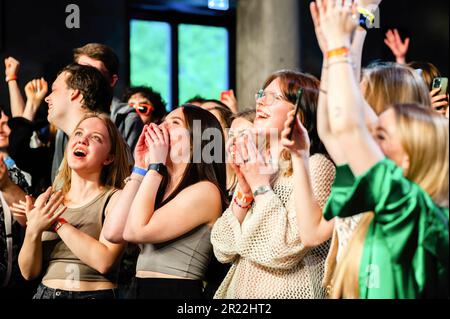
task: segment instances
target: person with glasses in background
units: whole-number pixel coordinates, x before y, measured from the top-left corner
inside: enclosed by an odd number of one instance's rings
[[[160,93],[156,92],[152,88],[143,86],[133,87],[127,89],[124,94],[122,100],[124,103],[128,103],[130,107],[133,107],[136,111],[145,125],[147,124],[154,123],[158,125],[160,124],[167,113],[166,109],[167,103],[163,99]]]

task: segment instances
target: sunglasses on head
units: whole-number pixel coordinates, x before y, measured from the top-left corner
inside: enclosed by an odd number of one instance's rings
[[[151,105],[146,103],[129,103],[130,107],[132,107],[136,110],[138,114],[145,116],[148,116],[154,109],[155,108]]]

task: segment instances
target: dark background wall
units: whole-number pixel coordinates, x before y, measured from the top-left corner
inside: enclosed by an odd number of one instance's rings
[[[43,76],[51,83],[54,79],[58,70],[72,60],[72,49],[89,42],[100,42],[111,46],[118,54],[122,62],[120,73],[121,79],[115,95],[119,94],[128,81],[128,39],[127,0],[0,0],[0,33],[0,63],[0,104],[9,105],[7,86],[3,80],[4,75],[3,58],[11,55],[22,61],[19,83],[22,88],[31,78]],[[400,0],[384,0],[381,7],[381,29],[370,31],[365,48],[365,64],[375,59],[391,60],[395,59],[383,42],[384,35],[388,28],[398,27],[402,34],[412,38],[408,60],[426,60],[436,64],[444,74],[448,76],[449,36],[449,2],[445,0],[414,1]],[[304,70],[319,76],[321,57],[316,41],[308,7],[310,1],[300,0],[301,4],[301,49],[301,59]],[[64,11],[69,3],[76,3],[81,9],[81,29],[67,29],[65,23],[68,14]],[[151,4],[152,0],[144,0]],[[291,30],[279,32],[294,32]]]
[[[72,50],[89,42],[100,42],[111,46],[119,56],[121,61],[126,62],[128,49],[127,40],[128,25],[127,21],[126,0],[42,0],[38,1],[28,0],[0,0],[3,4],[3,17],[0,17],[0,23],[3,28],[3,43],[0,47],[0,104],[9,106],[9,98],[6,84],[4,80],[4,57],[11,56],[17,58],[21,63],[19,78],[19,83],[22,88],[30,80],[36,77],[44,76],[50,85],[55,78],[58,70],[72,61]],[[65,12],[67,6],[72,3],[77,4],[80,9],[80,29],[67,29],[66,24],[66,19],[69,14]],[[123,87],[127,76],[127,63],[122,63],[120,73],[122,77],[117,92]]]
[[[403,37],[411,37],[411,42],[407,61],[428,61],[436,65],[444,75],[449,76],[449,4],[448,0],[410,1],[406,0],[384,0],[380,5],[381,23],[381,28],[370,30],[366,39],[363,64],[366,65],[375,60],[380,59],[386,61],[396,61],[390,50],[384,43],[385,33],[391,28],[397,28]],[[311,17],[309,11],[309,1],[301,0],[301,16],[305,17],[301,25],[302,31],[301,35],[303,70],[320,76],[321,54],[315,36]]]

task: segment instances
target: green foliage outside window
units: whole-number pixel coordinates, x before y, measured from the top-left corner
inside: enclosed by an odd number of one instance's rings
[[[228,32],[225,28],[185,24],[180,24],[178,28],[179,34],[179,50],[178,54],[179,68],[179,90],[178,94],[180,105],[196,95],[200,95],[208,99],[220,99],[220,92],[229,88],[228,71]],[[132,86],[147,85],[160,92],[162,96],[168,103],[168,109],[173,107],[171,99],[171,27],[168,23],[138,20],[131,20],[130,27],[130,81]]]

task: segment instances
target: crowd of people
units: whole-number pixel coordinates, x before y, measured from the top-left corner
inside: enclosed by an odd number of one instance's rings
[[[150,87],[128,87],[121,100],[113,96],[118,79],[119,59],[110,47],[92,42],[74,50],[73,63],[61,69],[51,86],[41,77],[25,85],[25,100],[18,84],[20,62],[11,56],[4,60],[11,107],[0,110],[0,298],[57,299],[222,299],[345,299],[449,298],[449,150],[448,93],[432,85],[442,74],[430,63],[405,61],[411,39],[402,39],[397,29],[388,31],[385,42],[396,56],[396,62],[381,62],[362,68],[362,52],[369,25],[381,0],[358,0],[350,6],[337,0],[315,0],[310,9],[323,59],[321,78],[294,70],[281,70],[269,75],[255,96],[255,107],[242,107],[231,90],[219,100],[197,96],[169,112],[161,95]],[[48,120],[36,120],[36,115],[44,100],[48,105]]]

